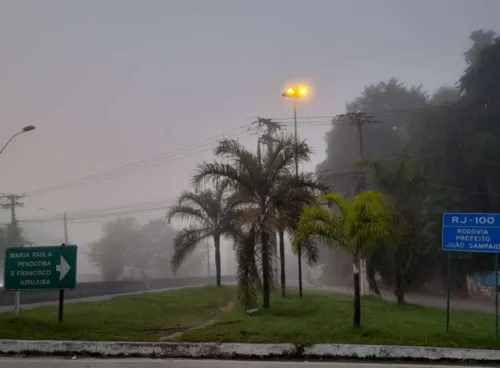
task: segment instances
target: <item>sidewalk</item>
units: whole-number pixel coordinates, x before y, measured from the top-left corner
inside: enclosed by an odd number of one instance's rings
[[[475,311],[485,313],[495,313],[495,305],[494,301],[489,302],[483,299],[460,299],[451,297],[451,310],[462,310]],[[446,309],[446,305],[447,301],[446,296],[433,296],[424,294],[412,293],[405,293],[405,301],[409,304]],[[304,281],[304,288],[316,291],[322,291],[343,294],[352,294],[353,292],[352,288],[336,286],[331,286],[318,283],[315,281]],[[385,291],[381,291],[382,297],[384,300],[396,302],[396,298],[392,293]]]

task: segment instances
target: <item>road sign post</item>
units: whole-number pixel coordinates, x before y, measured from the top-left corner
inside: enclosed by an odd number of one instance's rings
[[[64,308],[64,289],[60,288],[62,289],[59,289],[59,302],[58,317],[58,321],[60,324],[63,320]],[[66,246],[64,242],[61,246],[61,247],[65,247]],[[65,223],[66,225],[66,222]],[[67,236],[66,237],[67,239]]]
[[[76,285],[77,255],[77,246],[44,246],[40,247],[9,248],[6,250],[4,274],[4,286],[5,290],[28,290],[73,289]]]
[[[495,266],[495,336],[497,340],[499,336],[499,314],[498,316],[499,309],[498,288],[498,284],[499,280],[498,275],[499,270],[498,267],[498,254],[495,254],[495,260],[494,258]]]
[[[447,262],[447,299],[446,320],[446,329],[447,333],[449,331],[450,317],[450,310],[451,290],[451,253],[448,253]]]
[[[495,335],[498,339],[498,255],[500,252],[500,213],[444,213],[442,225],[442,250],[450,252],[490,253],[495,254],[495,307],[496,311],[495,328]],[[448,253],[448,296],[446,316],[446,329],[448,332],[449,326],[450,305],[451,283],[451,253]]]

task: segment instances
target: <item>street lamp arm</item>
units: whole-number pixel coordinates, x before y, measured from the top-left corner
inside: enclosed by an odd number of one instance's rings
[[[6,143],[0,151],[0,154],[2,154],[5,149],[14,138],[19,135],[23,133],[24,133],[24,131],[20,131],[22,132],[19,132],[13,135]]]
[[[2,154],[5,149],[13,139],[19,135],[24,133],[29,132],[35,129],[35,126],[31,125],[27,125],[29,126],[26,126],[19,132],[13,135],[6,143],[2,148],[0,151],[0,155]]]

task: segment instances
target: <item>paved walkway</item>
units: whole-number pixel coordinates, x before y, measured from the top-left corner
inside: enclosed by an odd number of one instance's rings
[[[495,313],[495,305],[494,301],[489,301],[482,299],[465,299],[451,298],[451,309],[458,310],[466,310],[487,313]],[[445,309],[447,301],[446,296],[433,296],[424,294],[410,293],[405,293],[405,299],[406,303],[429,307],[433,307]],[[310,282],[304,282],[304,288],[316,291],[324,291],[343,294],[353,294],[352,288],[323,285]],[[385,300],[396,302],[395,296],[391,293],[386,291],[382,291],[382,298]]]

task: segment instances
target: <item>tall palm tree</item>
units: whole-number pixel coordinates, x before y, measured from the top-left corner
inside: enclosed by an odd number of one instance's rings
[[[248,242],[254,245],[253,255],[260,253],[262,278],[263,300],[263,308],[270,308],[270,297],[272,270],[270,255],[269,235],[276,230],[273,224],[278,206],[282,198],[282,180],[289,180],[288,190],[292,191],[299,188],[316,187],[316,182],[308,176],[302,174],[297,178],[293,178],[292,173],[294,168],[295,156],[299,161],[308,161],[311,152],[308,146],[303,142],[296,144],[294,138],[289,135],[283,135],[277,139],[270,149],[263,154],[256,154],[248,150],[236,140],[228,139],[221,140],[215,150],[215,154],[229,160],[229,162],[222,162],[204,163],[199,165],[193,179],[193,184],[198,185],[205,180],[218,180],[225,179],[231,182],[234,190],[238,192],[238,199],[248,218],[246,229],[255,235],[253,238],[247,237]],[[259,246],[258,252],[255,246]]]
[[[305,205],[310,205],[314,203],[317,194],[326,191],[326,187],[318,183],[315,187],[309,187],[290,190],[290,178],[281,182],[281,187],[278,191],[281,195],[280,199],[277,203],[276,226],[278,231],[279,244],[281,293],[282,298],[286,296],[286,281],[284,240],[285,232],[288,232],[292,239],[294,239],[302,209]],[[301,240],[299,253],[297,245],[293,249],[297,255],[299,264],[302,262],[302,258],[306,258],[308,265],[312,265],[316,263],[318,259],[318,250],[315,242],[309,238]],[[312,182],[314,181],[312,172],[302,174]]]
[[[213,239],[215,251],[216,281],[217,286],[221,286],[221,265],[220,242],[222,236],[231,236],[233,233],[233,223],[238,216],[237,205],[230,191],[230,182],[226,180],[215,181],[215,189],[207,189],[197,192],[187,191],[181,194],[178,199],[177,204],[169,209],[167,215],[168,222],[175,218],[182,220],[189,220],[195,222],[184,228],[176,235],[174,242],[174,254],[171,260],[171,268],[175,272],[185,259],[196,247],[203,240],[209,238]]]
[[[369,191],[358,194],[352,201],[346,200],[342,195],[330,193],[319,197],[319,203],[328,203],[329,209],[320,207],[316,205],[305,207],[300,218],[296,242],[316,235],[330,245],[344,247],[352,253],[353,259],[354,305],[354,316],[353,321],[354,327],[360,327],[361,320],[360,299],[360,258],[363,251],[379,239],[387,237],[390,231],[390,215],[387,210],[384,198],[380,193]],[[336,207],[336,211],[331,210],[332,205]]]

